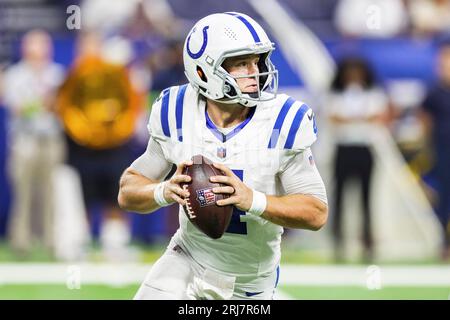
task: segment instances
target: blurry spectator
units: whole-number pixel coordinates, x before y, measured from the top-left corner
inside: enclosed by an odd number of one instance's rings
[[[368,263],[373,257],[373,240],[371,227],[370,196],[372,172],[374,161],[371,149],[373,127],[379,124],[383,119],[387,109],[387,97],[383,91],[376,86],[374,74],[366,61],[356,58],[351,58],[340,61],[332,86],[328,101],[326,106],[332,126],[333,135],[336,145],[334,165],[335,191],[334,219],[332,224],[335,250],[335,260],[340,261],[344,258],[342,229],[343,193],[346,183],[352,178],[356,178],[360,183],[363,208],[363,233],[364,258]]]
[[[64,73],[63,68],[52,61],[52,39],[45,31],[34,30],[26,33],[22,40],[22,60],[8,69],[5,75],[4,84],[4,101],[11,114],[11,143],[10,170],[13,186],[13,200],[11,222],[9,226],[10,239],[12,247],[20,253],[27,253],[33,243],[32,231],[39,225],[41,231],[39,238],[48,249],[53,247],[53,200],[52,173],[57,164],[62,162],[64,154],[64,146],[60,126],[54,114],[54,102],[55,92],[63,79]]]
[[[128,36],[134,39],[144,37],[152,37],[157,34],[168,37],[174,34],[179,27],[179,21],[175,19],[171,8],[166,0],[135,0],[121,1],[99,0],[84,0],[81,7],[83,14],[83,27],[90,31],[94,30],[104,35],[108,35],[120,33],[124,29]]]
[[[336,26],[341,33],[347,36],[372,37],[391,37],[399,34],[403,32],[407,26],[408,18],[406,10],[402,0],[340,0],[336,8],[335,17],[335,22]]]
[[[125,65],[132,57],[132,51],[125,40],[116,38],[105,44],[101,36],[94,33],[81,35],[78,45],[77,57],[60,91],[58,98],[58,106],[67,135],[69,164],[76,168],[80,174],[86,206],[90,212],[100,211],[102,218],[100,233],[100,241],[107,259],[114,260],[130,259],[128,246],[130,239],[130,226],[124,213],[117,205],[118,188],[120,175],[130,162],[131,154],[129,142],[134,132],[137,118],[139,114],[139,105],[143,102],[132,85],[128,71]]]
[[[439,199],[436,211],[443,228],[444,235],[444,244],[442,254],[442,259],[449,259],[450,255],[450,237],[448,228],[449,224],[450,204],[450,104],[450,41],[444,44],[440,47],[437,67],[438,73],[438,81],[431,86],[423,103],[423,110],[422,117],[427,131],[432,131],[431,138],[434,149],[435,167],[435,173],[438,183],[438,191]]]
[[[81,4],[81,10],[83,13],[83,27],[91,31],[95,30],[95,31],[106,34],[112,33],[116,33],[119,28],[123,27],[132,16],[136,7],[141,0],[118,1],[98,0],[84,0]]]
[[[409,0],[409,12],[410,14],[412,27],[414,32],[420,35],[428,35],[442,32],[450,30],[450,0]]]
[[[167,46],[159,51],[156,55],[158,63],[158,68],[155,72],[151,86],[152,90],[159,92],[166,88],[176,85],[180,85],[186,83],[187,81],[184,71],[183,54],[183,41],[172,40],[168,42]]]

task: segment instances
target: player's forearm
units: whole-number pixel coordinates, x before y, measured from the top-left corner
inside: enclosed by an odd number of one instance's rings
[[[314,230],[318,230],[326,223],[328,216],[328,208],[326,204],[312,196],[296,194],[292,195],[280,196],[267,196],[267,207],[261,217],[281,226],[291,228]]]
[[[158,182],[142,176],[130,169],[127,169],[122,176],[120,182],[120,187],[118,197],[118,202],[120,207],[125,210],[141,213],[150,213],[159,208],[159,207],[154,198],[154,190]]]

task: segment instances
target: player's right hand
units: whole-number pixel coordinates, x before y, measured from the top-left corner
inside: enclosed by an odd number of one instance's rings
[[[180,184],[184,182],[191,182],[191,177],[187,175],[183,175],[182,173],[185,167],[189,166],[193,164],[193,160],[188,160],[178,164],[177,169],[173,176],[169,180],[165,182],[164,191],[164,197],[167,201],[171,203],[176,202],[183,206],[186,204],[185,198],[189,197],[189,192],[181,188]]]

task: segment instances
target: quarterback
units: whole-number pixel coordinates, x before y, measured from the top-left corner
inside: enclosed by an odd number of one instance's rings
[[[188,35],[184,47],[183,57],[188,84],[165,89],[152,107],[148,127],[150,135],[147,150],[126,169],[121,178],[118,200],[121,207],[130,211],[149,213],[163,206],[178,202],[180,227],[172,238],[164,254],[152,267],[134,299],[272,299],[279,279],[280,245],[283,227],[318,230],[327,222],[328,211],[325,187],[314,162],[310,148],[316,139],[317,131],[313,112],[307,105],[284,94],[277,94],[278,72],[270,60],[274,45],[260,25],[247,15],[233,12],[208,15],[196,23]],[[214,193],[229,194],[228,198],[216,202],[218,206],[233,205],[234,209],[229,227],[220,239],[211,239],[196,228],[189,220],[182,209],[189,191],[180,187],[181,183],[190,181],[190,177],[182,174],[184,167],[192,165],[191,157],[199,153],[212,160],[216,168],[224,172],[226,176],[212,176],[210,180],[225,185],[213,189]],[[167,179],[173,164],[177,165],[177,171]]]

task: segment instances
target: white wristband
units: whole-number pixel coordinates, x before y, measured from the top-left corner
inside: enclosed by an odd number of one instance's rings
[[[267,200],[266,195],[258,191],[252,189],[253,193],[253,198],[251,207],[248,211],[248,213],[253,214],[251,215],[259,216],[263,214],[266,208],[267,204]]]
[[[165,182],[161,182],[155,187],[154,192],[154,197],[155,201],[160,207],[164,207],[169,205],[172,203],[167,202],[167,201],[164,196],[164,192]]]

